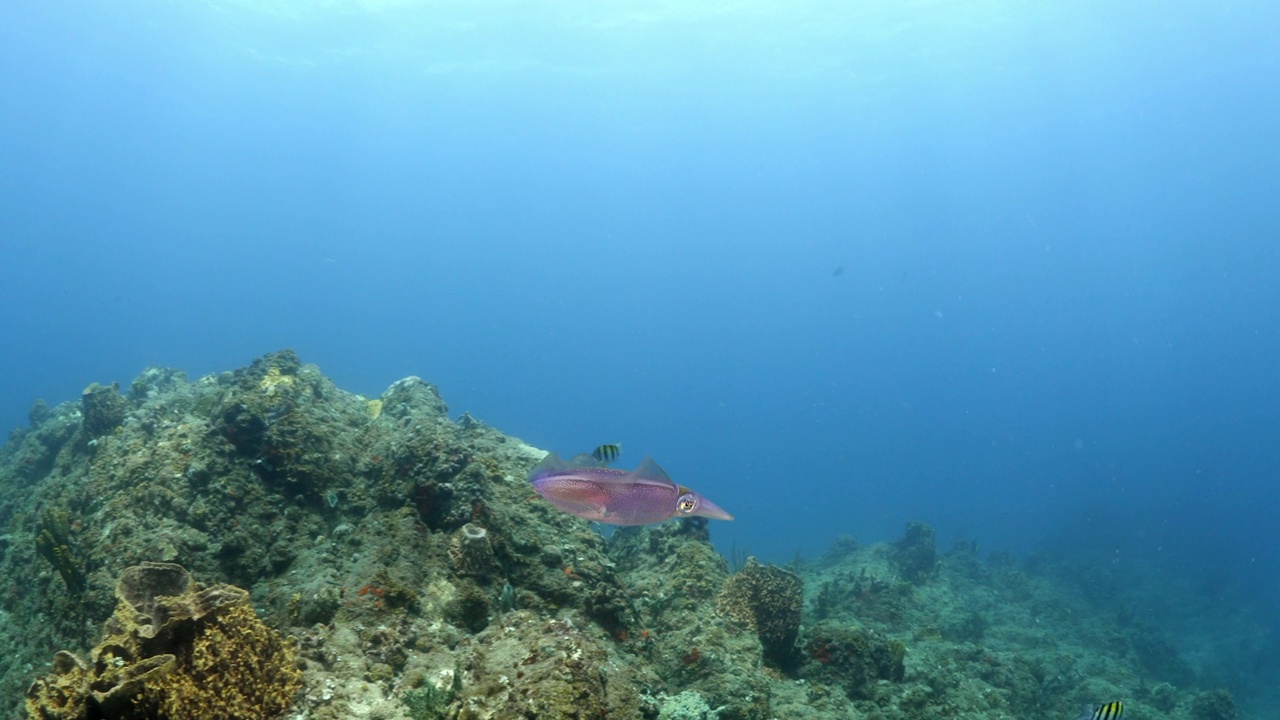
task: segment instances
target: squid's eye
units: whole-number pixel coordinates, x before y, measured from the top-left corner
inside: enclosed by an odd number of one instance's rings
[[[677,502],[677,509],[679,513],[686,514],[692,513],[697,507],[698,503],[697,497],[691,493],[686,493],[679,498]]]

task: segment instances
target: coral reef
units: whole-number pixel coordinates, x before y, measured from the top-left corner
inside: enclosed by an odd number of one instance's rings
[[[1123,696],[1133,717],[1224,720],[1238,713],[1230,696],[1205,686],[1167,634],[1080,592],[1078,570],[1000,553],[983,562],[972,542],[940,554],[929,526],[913,522],[897,543],[861,543],[844,536],[819,560],[783,570],[743,558],[735,575],[710,542],[708,522],[697,518],[614,531],[609,536],[531,496],[526,473],[546,454],[467,415],[454,422],[437,388],[414,376],[394,383],[377,398],[345,392],[290,351],[264,355],[241,369],[189,380],[180,371],[151,367],[129,384],[127,396],[101,385],[92,398],[33,409],[30,426],[13,430],[0,455],[0,690],[10,701],[0,717],[21,718],[24,687],[31,717],[270,717],[414,719],[573,718],[767,720],[771,718],[914,720],[943,717],[1069,717],[1082,703]]]
[[[125,570],[117,585],[118,608],[105,627],[105,636],[86,663],[65,650],[56,654],[51,675],[36,680],[26,694],[29,717],[44,720],[79,720],[91,718],[150,719],[247,719],[280,717],[301,685],[301,674],[294,665],[292,647],[279,634],[264,625],[249,606],[246,591],[223,584],[199,591],[181,566],[162,563],[145,563]]]

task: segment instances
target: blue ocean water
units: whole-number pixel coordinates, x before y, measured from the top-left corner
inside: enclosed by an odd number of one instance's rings
[[[961,539],[1022,553],[1050,547],[1147,568],[1179,568],[1208,600],[1251,614],[1278,668],[1280,609],[1280,418],[1280,47],[1274,3],[778,2],[206,2],[13,0],[0,5],[0,338],[0,426],[21,426],[33,399],[72,400],[89,381],[125,383],[151,364],[183,368],[192,376],[240,367],[262,353],[290,346],[345,388],[372,395],[411,373],[438,385],[451,407],[562,455],[621,440],[624,465],[648,456],[737,516],[712,528],[716,542],[777,561],[820,553],[841,533],[869,542],[898,536],[909,519],[933,524],[944,547]]]

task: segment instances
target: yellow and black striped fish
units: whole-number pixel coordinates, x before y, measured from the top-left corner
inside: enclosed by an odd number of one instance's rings
[[[1095,709],[1091,709],[1087,707],[1077,720],[1119,720],[1123,712],[1123,701],[1113,701],[1099,706]]]
[[[599,462],[608,464],[617,459],[621,452],[621,443],[603,444],[594,449],[591,454]]]

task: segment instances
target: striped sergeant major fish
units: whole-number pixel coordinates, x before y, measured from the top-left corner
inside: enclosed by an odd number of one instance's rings
[[[1123,701],[1113,701],[1096,707],[1086,706],[1081,715],[1075,720],[1119,720],[1123,712]]]
[[[612,444],[603,444],[599,446],[592,451],[591,456],[601,463],[608,464],[617,459],[621,452],[621,443],[616,443]]]

